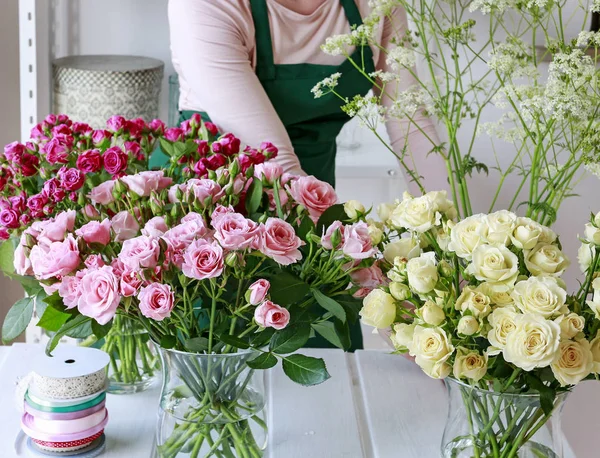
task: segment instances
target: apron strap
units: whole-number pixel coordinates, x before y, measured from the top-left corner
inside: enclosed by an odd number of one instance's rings
[[[266,0],[251,0],[251,9],[255,30],[256,50],[257,58],[256,73],[260,80],[275,78],[275,68],[273,54],[273,48]]]
[[[350,26],[358,26],[363,24],[362,18],[359,10],[355,1],[356,0],[340,0],[343,7]]]

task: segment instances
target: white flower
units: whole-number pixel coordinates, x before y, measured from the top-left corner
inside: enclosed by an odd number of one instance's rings
[[[528,270],[534,275],[543,275],[560,276],[571,263],[568,259],[556,245],[541,243],[537,243],[539,244],[526,254],[525,259],[525,264]]]
[[[384,329],[390,326],[394,322],[396,315],[396,307],[394,298],[389,294],[379,289],[375,289],[366,296],[363,301],[363,306],[360,313],[363,323],[380,329]]]
[[[579,334],[583,332],[585,324],[585,318],[574,313],[570,313],[567,315],[562,315],[553,320],[560,325],[561,331],[561,337],[563,340],[568,339],[573,339]]]
[[[385,259],[389,262],[394,262],[395,258],[398,257],[407,260],[420,256],[421,252],[421,248],[418,241],[413,238],[401,238],[385,245],[383,253]]]
[[[478,320],[473,316],[469,315],[466,315],[461,317],[459,321],[457,326],[457,330],[458,334],[469,336],[476,334],[480,329],[480,324]]]
[[[419,257],[411,259],[407,262],[406,269],[409,285],[413,291],[419,294],[427,294],[433,290],[439,278],[435,258],[435,253],[431,252],[423,254]]]
[[[594,245],[583,243],[580,247],[578,251],[578,261],[581,271],[585,273],[588,269],[591,264],[594,255],[596,250]]]
[[[542,225],[529,218],[523,217],[519,217],[516,221],[514,229],[511,238],[512,243],[518,248],[525,250],[532,250],[537,244],[544,231]]]
[[[470,3],[469,10],[472,12],[476,11],[480,11],[484,14],[488,14],[493,11],[499,13],[503,12],[510,7],[514,6],[514,0],[474,0]]]
[[[404,68],[412,69],[416,63],[416,57],[415,53],[412,49],[408,49],[402,46],[396,46],[389,50],[386,58],[386,62],[393,70],[398,71]]]
[[[600,373],[600,331],[597,331],[596,337],[590,342],[590,347],[593,357],[593,365],[592,372],[596,373]]]
[[[453,368],[453,374],[456,379],[466,378],[474,382],[477,382],[483,378],[487,372],[488,357],[486,353],[482,355],[475,351],[473,351],[463,347],[458,347],[457,350]]]
[[[382,230],[379,226],[379,225],[374,222],[371,220],[367,220],[368,224],[368,231],[371,241],[374,246],[377,245],[382,242],[384,234]]]
[[[378,205],[376,210],[377,214],[380,219],[384,224],[388,224],[388,222],[393,211],[397,206],[397,204],[389,204],[383,203]]]
[[[510,243],[511,237],[518,217],[512,212],[506,210],[502,210],[497,212],[486,215],[486,223],[488,230],[486,237],[489,244],[509,245]]]
[[[503,306],[513,304],[513,300],[511,295],[513,287],[508,285],[504,286],[494,285],[484,282],[479,285],[478,289],[489,297],[492,303],[496,305]]]
[[[331,93],[338,84],[338,81],[342,74],[338,72],[333,74],[319,82],[314,86],[311,90],[315,98],[319,98],[326,94]]]
[[[485,242],[485,238],[487,234],[487,227],[485,217],[482,213],[465,218],[452,227],[450,235],[451,240],[448,249],[456,253],[457,256],[464,259],[471,260],[473,251],[479,246]]]
[[[426,195],[434,204],[438,211],[446,216],[446,218],[451,220],[457,218],[457,210],[453,202],[447,198],[447,191],[444,190],[440,191],[432,191],[427,193]]]
[[[399,301],[403,301],[409,298],[412,294],[409,287],[405,284],[400,282],[393,282],[389,284],[390,293],[395,299]]]
[[[520,281],[515,285],[512,296],[517,307],[524,313],[530,313],[537,314],[545,318],[553,318],[568,312],[568,310],[565,304],[567,295],[566,291],[559,285],[556,278],[547,276],[541,276],[537,277],[531,277],[524,281]]]
[[[349,50],[352,45],[352,37],[347,34],[341,34],[339,35],[335,35],[327,38],[325,43],[321,47],[322,51],[327,54],[334,56],[341,55],[349,55]]]
[[[463,314],[467,312],[477,318],[483,318],[490,314],[492,310],[490,298],[478,289],[474,289],[468,286],[463,289],[461,295],[456,299],[455,308]]]
[[[518,275],[518,260],[517,256],[505,247],[501,246],[480,245],[474,251],[472,255],[472,262],[468,266],[466,271],[475,276],[478,280],[487,282],[492,286],[513,286]]]
[[[393,331],[390,338],[396,349],[400,351],[405,351],[410,350],[412,344],[414,332],[416,325],[412,324],[398,323],[393,326]]]
[[[503,352],[505,360],[526,371],[549,366],[557,357],[560,343],[560,328],[558,324],[533,314],[518,315],[515,329],[506,335],[506,345]]]
[[[593,223],[587,223],[586,222],[585,227],[584,235],[587,241],[596,246],[600,245],[600,229],[592,224]]]
[[[395,208],[390,217],[391,225],[399,230],[403,228],[415,232],[423,233],[440,224],[441,220],[441,215],[437,210],[437,204],[427,195],[417,198],[407,197]]]
[[[357,200],[348,200],[343,206],[345,212],[349,219],[356,220],[360,215],[364,215],[366,210],[363,204]]]
[[[426,301],[426,303],[419,310],[419,311],[424,322],[430,325],[437,326],[444,322],[446,317],[443,309],[433,302],[431,301]]]
[[[596,318],[600,319],[600,277],[595,278],[592,283],[593,293],[593,299],[590,301],[586,301],[586,303],[595,314]]]
[[[576,341],[565,340],[560,343],[558,358],[552,363],[551,368],[554,375],[559,382],[561,386],[575,385],[585,378],[592,372],[594,365],[594,357],[591,350],[590,344],[586,339],[581,339]]]
[[[593,0],[591,4],[590,10],[593,12],[600,12],[600,0]]]
[[[499,354],[506,347],[507,337],[509,333],[516,329],[516,323],[518,315],[514,308],[509,306],[496,308],[488,318],[488,322],[492,327],[487,336],[491,346],[488,350],[488,354],[491,356]]]
[[[415,361],[423,370],[428,375],[433,378],[444,378],[448,376],[451,370],[451,366],[447,363],[455,349],[445,331],[441,328],[437,327],[433,328],[425,328],[420,326],[416,326],[414,332],[410,350],[410,355],[415,357]]]

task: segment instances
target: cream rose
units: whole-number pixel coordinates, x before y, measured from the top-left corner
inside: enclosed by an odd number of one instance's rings
[[[432,301],[426,301],[424,305],[419,309],[419,311],[424,322],[430,325],[438,326],[445,321],[446,316],[444,310]]]
[[[412,238],[401,238],[388,243],[385,247],[383,253],[384,257],[388,262],[393,263],[396,257],[398,257],[407,260],[417,257],[421,254],[421,248],[418,241],[411,237]]]
[[[435,258],[435,253],[432,252],[421,255],[420,257],[409,260],[406,267],[408,282],[412,290],[420,294],[427,294],[433,290],[439,278]]]
[[[457,218],[457,211],[455,206],[453,202],[447,198],[447,192],[444,190],[440,191],[432,191],[427,193],[426,195],[434,204],[439,212],[445,215],[447,219],[451,220]]]
[[[515,227],[517,218],[516,214],[506,210],[502,210],[486,215],[486,223],[488,230],[486,238],[488,243],[496,245],[509,245],[511,240],[511,236]]]
[[[412,294],[409,287],[405,284],[400,282],[393,282],[389,285],[390,293],[395,299],[399,301],[403,301],[409,298]]]
[[[534,249],[543,233],[543,226],[529,218],[523,217],[519,217],[516,221],[511,237],[512,244],[519,248],[525,250]]]
[[[594,359],[589,342],[584,339],[575,341],[569,340],[563,340],[560,344],[558,352],[559,356],[551,365],[552,372],[562,386],[574,385],[578,383],[586,377],[592,372],[594,365]]]
[[[556,245],[541,243],[537,243],[539,244],[526,254],[525,259],[525,264],[528,270],[534,275],[543,275],[560,276],[566,269],[570,263],[568,259]]]
[[[410,325],[405,323],[398,323],[393,326],[393,331],[390,338],[395,348],[400,351],[405,351],[409,350],[412,344],[414,333],[415,327],[414,323]]]
[[[557,324],[558,323],[561,329],[561,339],[572,339],[576,337],[579,333],[583,332],[585,324],[585,318],[574,313],[570,313],[567,315],[561,315],[554,320]]]
[[[396,307],[394,298],[389,294],[379,289],[375,289],[366,296],[363,301],[363,306],[360,312],[363,323],[380,329],[384,329],[390,326],[394,322],[396,315]]]
[[[503,351],[504,359],[509,362],[526,371],[530,371],[536,368],[546,367],[550,365],[558,355],[560,340],[560,326],[554,322],[545,319],[537,315],[529,313],[523,315],[519,315],[516,321],[516,328],[506,335],[506,346]]]
[[[465,378],[475,382],[477,382],[483,378],[487,372],[488,358],[487,354],[480,355],[478,352],[462,347],[458,347],[453,367],[453,374],[456,379],[460,379]]]
[[[545,318],[553,318],[568,312],[568,310],[565,304],[567,295],[566,291],[560,286],[554,277],[543,276],[531,277],[525,281],[521,281],[516,284],[512,293],[512,297],[517,307],[524,313],[532,313],[537,314]]]
[[[475,276],[478,280],[487,282],[493,286],[513,286],[518,275],[518,257],[504,246],[481,245],[474,250],[472,257],[472,261],[467,268],[467,272]]]
[[[429,196],[425,195],[417,198],[407,197],[395,208],[390,217],[391,225],[397,229],[401,229],[405,228],[414,232],[423,233],[440,224],[441,220],[441,214],[437,211],[437,207]]]
[[[591,223],[586,223],[585,226],[584,235],[586,239],[587,240],[592,244],[597,246],[600,245],[600,229],[596,226]]]
[[[443,379],[449,376],[452,370],[452,366],[447,362],[440,362],[432,363],[428,361],[421,361],[421,364],[418,364],[421,368],[425,374],[434,379]]]
[[[511,295],[513,288],[512,286],[493,285],[486,283],[482,283],[476,288],[488,296],[493,304],[500,306],[504,306],[508,305],[513,304],[513,299]]]
[[[464,315],[466,316],[461,317],[459,321],[457,326],[457,330],[458,334],[463,335],[470,336],[476,334],[480,329],[480,324],[478,320],[473,316],[469,315]]]
[[[475,317],[480,318],[486,317],[492,311],[490,298],[478,289],[474,289],[468,286],[463,289],[461,294],[456,301],[455,308],[462,313],[468,312]]]
[[[485,215],[481,214],[477,214],[466,218],[459,222],[451,228],[450,237],[449,250],[455,252],[457,256],[471,261],[473,251],[484,242],[487,234],[487,228]]]
[[[343,206],[345,212],[349,219],[354,220],[358,219],[360,216],[365,214],[365,208],[363,204],[357,200],[348,200]]]
[[[445,331],[439,327],[431,328],[425,328],[420,326],[416,326],[414,332],[410,350],[410,355],[415,357],[415,361],[424,371],[429,376],[435,378],[444,378],[449,374],[451,369],[447,363],[453,352],[454,348]]]
[[[593,297],[591,301],[586,301],[586,303],[595,314],[596,318],[600,319],[600,276],[592,282],[593,293]]]
[[[593,258],[595,254],[596,249],[594,245],[583,243],[578,250],[578,254],[577,257],[581,272],[586,272],[590,266]]]
[[[372,220],[368,220],[368,233],[371,239],[371,243],[375,246],[382,242],[383,238],[383,231],[377,223]]]
[[[510,307],[504,307],[496,308],[488,318],[488,321],[492,328],[488,333],[488,339],[491,345],[488,349],[488,355],[493,356],[498,354],[505,348],[508,334],[516,329],[516,323],[518,315],[513,307],[509,306]]]
[[[600,372],[600,331],[598,331],[595,338],[590,342],[590,349],[592,353],[593,357],[593,363],[592,372],[599,374]]]

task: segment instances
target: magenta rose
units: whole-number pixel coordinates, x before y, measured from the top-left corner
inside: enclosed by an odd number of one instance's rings
[[[10,208],[5,208],[0,213],[0,225],[6,228],[11,229],[15,229],[20,227],[19,216],[20,216],[15,210]]]
[[[205,177],[208,171],[208,170],[201,159],[193,164],[193,170],[195,174],[201,177]]]
[[[112,133],[106,130],[95,130],[92,135],[92,140],[95,146],[99,148],[103,148],[107,147],[110,143],[112,137]]]
[[[68,141],[55,137],[41,147],[41,153],[45,154],[47,162],[51,164],[62,163],[64,164],[68,162],[68,158],[69,150]]]
[[[260,251],[267,256],[273,259],[281,265],[288,265],[296,262],[302,258],[302,255],[298,248],[304,243],[297,237],[292,226],[288,223],[278,218],[268,218],[264,225],[264,229]]]
[[[210,242],[203,239],[198,239],[191,243],[184,252],[182,270],[185,276],[199,280],[217,277],[222,273],[224,268],[223,251],[222,247],[216,241]]]
[[[317,221],[321,214],[330,207],[337,203],[338,199],[333,187],[327,183],[319,180],[312,176],[307,176],[303,177],[299,177],[290,184],[290,192],[293,198],[307,209],[312,220]]]
[[[138,159],[140,158],[141,148],[140,144],[138,142],[130,141],[126,141],[124,147],[125,145],[125,152],[130,156],[134,158]]]
[[[323,247],[329,250],[336,249],[344,242],[344,225],[339,221],[334,221],[327,229],[325,233],[321,239],[321,243]],[[337,246],[334,247],[332,243],[331,238],[336,231],[337,231],[340,241]]]
[[[264,142],[260,145],[259,149],[266,157],[268,159],[272,159],[278,156],[278,148],[270,142]]]
[[[30,260],[29,259],[26,254],[24,244],[25,246],[26,240],[25,235],[22,234],[20,242],[15,250],[14,254],[14,258],[13,265],[14,263],[15,272],[19,275],[24,276],[33,275],[33,272]]]
[[[113,194],[113,190],[115,185],[115,180],[110,180],[112,181],[107,181],[93,188],[88,196],[92,201],[94,203],[103,205],[107,205],[115,201]]]
[[[288,310],[272,302],[267,300],[255,309],[254,318],[257,324],[262,327],[271,327],[277,330],[281,330],[287,326],[290,320],[290,314]]]
[[[140,311],[143,315],[156,321],[161,321],[165,318],[169,317],[174,306],[174,295],[169,284],[152,283],[151,284],[141,289],[138,295]]]
[[[81,278],[77,276],[64,276],[61,281],[58,288],[58,293],[67,309],[71,309],[77,307],[78,302],[81,295]]]
[[[161,135],[165,132],[166,127],[165,123],[162,120],[158,119],[153,119],[149,124],[149,128],[152,130],[155,135]]]
[[[172,184],[172,179],[164,176],[164,171],[145,171],[134,175],[127,175],[121,178],[121,181],[127,185],[130,190],[141,196],[149,196],[152,191],[159,191],[166,188]]]
[[[165,221],[164,217],[160,216],[155,216],[149,220],[141,231],[142,234],[149,237],[159,237],[169,230],[169,229]]]
[[[226,156],[231,156],[238,153],[240,150],[240,139],[236,138],[233,134],[229,133],[219,139],[217,142],[213,143],[212,148],[214,152],[223,154]]]
[[[128,163],[128,157],[126,153],[118,146],[114,146],[106,150],[103,155],[102,159],[104,168],[109,174],[113,175],[117,175],[126,170]]]
[[[224,165],[228,162],[225,156],[221,154],[213,154],[213,155],[201,159],[204,166],[209,170],[216,170]]]
[[[145,122],[142,118],[136,118],[127,122],[127,128],[130,138],[139,138],[143,132],[148,128]]]
[[[184,131],[180,128],[172,127],[174,128],[169,128],[165,130],[164,135],[165,139],[172,142],[177,142],[183,139],[184,135]]]
[[[364,268],[353,271],[350,275],[354,283],[364,288],[374,289],[386,283],[386,278],[381,270],[377,264],[375,264],[368,268]]]
[[[77,168],[81,171],[85,173],[93,173],[99,171],[102,167],[102,156],[99,150],[93,149],[95,150],[89,150],[82,153],[78,156],[76,163]]]
[[[157,266],[160,253],[159,239],[142,235],[137,237],[126,240],[123,243],[121,251],[118,256],[118,257],[126,267],[136,271],[146,268],[153,268]]]
[[[201,157],[205,157],[209,154],[210,150],[210,146],[206,140],[195,140],[195,142],[198,146],[198,150],[197,151],[199,156]]]
[[[275,180],[279,179],[283,174],[283,169],[280,165],[273,162],[265,162],[267,163],[255,165],[254,173],[255,177],[268,183],[273,184]]]
[[[212,180],[208,179],[190,179],[187,183],[187,191],[192,192],[200,204],[204,206],[208,200],[208,205],[215,203],[223,196],[224,192],[219,184]]]
[[[59,171],[57,175],[60,181],[63,188],[68,191],[75,191],[81,188],[85,181],[85,177],[84,173],[79,170],[75,168],[70,168],[62,167]]]
[[[75,270],[81,262],[77,243],[70,233],[65,240],[61,242],[53,242],[41,244],[39,243],[32,248],[29,257],[35,277],[39,280],[43,280],[53,278],[59,278],[69,274]]]
[[[39,161],[38,157],[29,153],[25,152],[22,156],[20,162],[20,170],[23,175],[27,177],[35,175],[38,171],[39,165]]]
[[[30,132],[30,137],[35,140],[43,140],[47,139],[47,138],[41,123],[33,127]]]
[[[93,133],[93,129],[89,124],[78,122],[74,122],[72,126],[72,132],[84,136],[91,136]]]
[[[52,128],[51,132],[53,136],[63,135],[68,136],[72,135],[73,132],[69,126],[65,124],[60,124]]]
[[[258,305],[264,301],[268,293],[270,286],[269,280],[263,279],[259,279],[250,286],[248,292],[249,290],[248,302],[252,305]]]
[[[129,297],[134,296],[138,293],[139,289],[142,285],[142,279],[137,271],[127,268],[121,273],[120,278],[120,290],[121,294],[125,297]]]
[[[121,299],[119,288],[119,280],[114,273],[111,266],[104,266],[98,269],[88,270],[82,278],[80,284],[81,295],[77,304],[79,312],[83,315],[95,319],[98,323],[103,325],[109,322],[114,316]]]
[[[218,133],[218,127],[214,124],[210,122],[205,122],[204,125],[209,133],[213,136],[216,136]]]
[[[345,226],[344,231],[344,242],[342,246],[342,251],[348,256],[356,260],[365,259],[373,256],[378,250],[372,246],[371,238],[368,229],[368,225],[364,222],[359,222],[352,225]]]
[[[115,115],[111,117],[110,117],[107,122],[107,129],[116,132],[120,131],[126,128],[128,122],[123,116]]]
[[[61,184],[58,178],[55,177],[50,179],[45,182],[42,188],[42,193],[47,199],[51,199],[56,202],[60,201],[60,200],[64,199],[65,193],[61,188]],[[55,195],[57,199],[59,197],[62,199],[55,200]]]
[[[261,226],[255,222],[246,218],[238,213],[227,213],[220,216],[215,220],[212,221],[212,225],[215,230],[214,236],[220,243],[223,248],[231,250],[244,250],[251,247],[258,247],[260,244],[261,230]]]
[[[26,206],[26,197],[25,193],[21,193],[20,195],[14,196],[9,197],[10,207],[11,208],[19,213],[20,213],[24,212],[27,207]]]
[[[42,194],[38,194],[32,196],[27,199],[27,206],[34,217],[38,217],[43,215],[43,209],[48,201],[47,197]]]
[[[11,162],[19,163],[21,160],[21,158],[25,151],[25,146],[20,143],[15,141],[9,144],[4,147],[4,155],[7,160]]]
[[[136,218],[127,211],[121,211],[112,217],[111,222],[111,226],[115,234],[115,241],[120,242],[133,238],[138,234],[140,228]]]
[[[95,221],[88,222],[75,232],[77,236],[81,236],[87,243],[96,243],[105,246],[111,241],[110,233],[111,225],[109,219],[105,219],[101,222]]]

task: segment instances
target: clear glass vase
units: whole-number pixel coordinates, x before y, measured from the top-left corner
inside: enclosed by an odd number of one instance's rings
[[[231,354],[201,354],[181,352],[159,348],[163,370],[163,381],[157,425],[157,451],[160,458],[199,457],[255,458],[262,457],[267,441],[267,428],[265,414],[265,372],[251,370],[245,363],[258,354],[252,350]]]
[[[138,323],[128,318],[117,315],[114,319],[111,329],[104,339],[104,343],[101,348],[110,355],[110,364],[108,370],[109,385],[108,392],[114,394],[130,394],[143,391],[150,387],[160,375],[159,362],[158,356],[146,330]]]
[[[553,411],[547,416],[541,406],[540,395],[500,393],[468,385],[447,377],[446,382],[449,399],[449,410],[441,446],[442,458],[563,458],[564,438],[561,426],[561,411],[567,396],[568,392],[559,393],[555,398]]]

